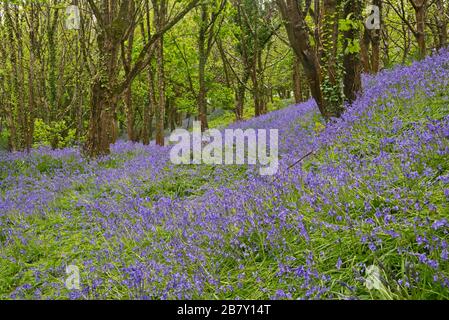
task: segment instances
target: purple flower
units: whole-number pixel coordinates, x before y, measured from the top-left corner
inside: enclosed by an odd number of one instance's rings
[[[336,266],[338,270],[340,270],[342,265],[342,261],[340,257],[339,256]]]

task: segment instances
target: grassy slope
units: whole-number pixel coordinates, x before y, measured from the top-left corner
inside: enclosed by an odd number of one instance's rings
[[[447,184],[435,178],[435,171],[441,177],[449,172],[449,159],[447,153],[438,154],[430,144],[427,150],[415,150],[411,145],[410,135],[422,139],[421,133],[435,120],[442,121],[449,113],[448,88],[444,88],[431,97],[416,92],[412,97],[405,99],[394,96],[378,101],[372,112],[355,122],[347,134],[338,136],[332,144],[323,146],[290,173],[290,177],[282,181],[282,191],[256,209],[248,211],[255,217],[267,214],[280,215],[279,205],[301,215],[298,229],[284,226],[298,225],[298,215],[289,214],[276,220],[276,225],[265,225],[245,238],[249,247],[258,248],[247,252],[243,249],[228,257],[209,257],[207,268],[211,272],[217,264],[216,272],[221,280],[220,289],[210,283],[196,298],[289,298],[308,297],[405,299],[410,298],[449,298],[449,290],[432,278],[437,274],[429,261],[438,261],[439,279],[449,276],[449,266],[441,248],[431,249],[448,239],[448,227],[435,228],[433,223],[449,217]],[[87,261],[112,244],[95,220],[85,216],[73,203],[84,199],[83,195],[96,190],[96,196],[88,196],[90,200],[120,191],[117,184],[102,184],[99,190],[90,176],[84,183],[63,190],[51,202],[51,209],[43,209],[45,214],[24,214],[19,211],[0,216],[0,272],[0,297],[55,298],[68,296],[65,288],[47,283],[61,283],[65,275],[61,267],[68,261],[83,261],[83,281],[100,288],[90,299],[107,292],[104,297],[125,298],[134,296],[122,283],[120,266],[112,264],[110,269],[98,271],[99,266],[89,265]],[[189,192],[213,183],[211,167],[204,167],[192,174],[187,169],[167,167],[167,174],[156,182],[146,182],[148,196],[168,195],[175,198],[197,196]],[[121,251],[116,252],[122,264],[146,260],[134,248],[154,245],[153,241],[169,241],[175,236],[161,226],[152,231],[145,244],[126,237],[122,238]],[[379,290],[368,290],[364,284],[364,271],[370,264],[380,267],[383,282]],[[37,167],[41,171],[50,171],[59,164],[53,158],[47,158],[29,167],[25,164],[13,170],[20,174]],[[107,170],[124,167],[123,160],[111,158],[100,165]],[[294,121],[309,121],[300,125],[306,128],[321,129],[313,112],[310,117]],[[418,174],[415,178],[405,174],[404,161],[408,161]],[[234,168],[226,181],[245,177],[241,170]],[[106,283],[96,284],[93,274],[102,274]],[[428,241],[427,247],[416,240],[419,233]],[[424,252],[428,261],[420,263],[418,254]],[[310,174],[321,181],[304,182]],[[275,240],[269,238],[271,229],[276,229]],[[74,158],[73,167],[85,170]],[[234,235],[228,232],[225,236],[230,244]],[[236,251],[235,247],[229,245],[221,250]],[[334,176],[334,172],[345,173],[345,177]],[[388,157],[388,161],[379,162],[379,157]],[[385,209],[390,210],[388,215],[378,213]],[[333,202],[329,202],[326,194],[332,194]],[[434,174],[422,175],[427,168]],[[311,188],[314,183],[322,185],[318,189]],[[108,277],[115,283],[108,288]],[[400,190],[398,198],[394,199],[395,190]],[[11,166],[17,166],[22,163],[20,159]],[[309,197],[316,197],[310,206]],[[410,145],[402,146],[400,141],[405,141]],[[448,145],[447,138],[439,142]],[[192,264],[187,271],[199,266]],[[333,171],[337,166],[345,170]],[[416,225],[424,225],[418,232]],[[12,164],[2,163],[3,168]],[[128,157],[136,157],[132,151]],[[299,232],[303,227],[307,232]],[[301,266],[311,266],[303,270]]]
[[[307,176],[307,172],[328,171],[319,176],[325,180],[315,183],[327,185],[318,191],[304,183],[298,192],[297,184],[285,185],[279,201],[302,215],[307,235],[299,234],[298,229],[284,230],[282,240],[288,249],[271,247],[263,243],[269,228],[256,233],[250,242],[260,242],[260,249],[256,254],[244,259],[244,265],[240,265],[231,259],[221,273],[222,277],[230,279],[229,286],[241,288],[229,295],[223,294],[220,298],[242,297],[252,299],[266,298],[270,288],[278,288],[271,297],[282,298],[313,297],[320,290],[327,288],[324,297],[370,299],[449,299],[449,288],[435,283],[436,268],[440,277],[447,279],[449,268],[446,251],[442,248],[448,242],[449,194],[448,183],[436,179],[449,173],[449,154],[438,154],[431,146],[426,150],[398,149],[396,144],[405,138],[416,135],[417,139],[421,139],[420,134],[435,121],[440,121],[449,116],[449,92],[447,88],[431,98],[419,93],[409,99],[391,97],[386,101],[380,100],[374,111],[353,124],[350,137],[343,135],[328,146],[322,147],[312,156],[305,159],[299,172]],[[370,266],[379,267],[381,284],[378,290],[369,290],[365,285],[366,269]],[[297,268],[307,264],[307,253],[313,253],[313,267],[308,272],[317,274],[309,277],[309,283],[296,273]],[[351,182],[350,187],[339,184],[331,169],[336,167],[343,167]],[[404,175],[404,157],[417,173],[417,178]],[[317,197],[317,207],[312,207],[303,201],[304,194]],[[334,202],[330,203],[319,197],[326,192],[335,192]],[[393,221],[388,221],[378,212],[389,208]],[[381,192],[373,192],[375,182],[386,182]],[[291,261],[279,262],[278,258],[285,255],[285,251],[290,252]],[[392,196],[394,190],[401,190],[400,200],[395,201]],[[242,273],[256,275],[249,276],[243,284],[238,281]],[[390,159],[385,163],[375,163],[382,154]],[[401,153],[416,152],[416,159],[408,158]],[[419,265],[419,254],[424,253],[426,262]],[[425,169],[433,171],[431,176],[421,175]],[[280,281],[278,275],[283,272],[289,274]],[[354,162],[354,156],[364,159],[362,163]],[[443,221],[443,226],[437,229],[435,221]],[[446,137],[443,141],[445,148],[449,147],[449,141]],[[394,129],[396,123],[401,123],[401,129]],[[417,239],[422,236],[425,240],[423,245]],[[428,225],[428,229],[418,230],[424,225]],[[367,202],[372,208],[366,211]],[[431,263],[437,261],[438,269]],[[372,241],[366,236],[373,234]],[[362,168],[366,173],[359,174]],[[291,293],[298,292],[299,296]]]

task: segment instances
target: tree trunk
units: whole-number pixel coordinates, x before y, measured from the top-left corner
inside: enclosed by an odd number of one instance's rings
[[[156,125],[156,144],[160,146],[164,146],[165,142],[165,104],[165,89],[164,54],[164,39],[162,35],[156,42],[156,66],[158,90],[158,98],[157,105],[155,109]],[[157,1],[153,0],[154,6],[155,6],[154,23],[156,28],[156,32],[161,31],[165,23],[166,9],[166,0]]]
[[[243,120],[244,114],[244,105],[245,101],[246,83],[248,82],[250,75],[249,70],[245,68],[243,76],[241,80],[243,82],[239,82],[237,86],[236,93],[236,102],[235,109],[236,121],[240,121]]]
[[[152,138],[153,128],[153,121],[155,109],[157,105],[155,94],[154,83],[155,78],[154,75],[154,71],[150,63],[150,66],[148,72],[148,82],[149,86],[148,99],[148,103],[144,109],[143,122],[143,126],[142,137],[144,145],[149,145]]]
[[[101,3],[101,9],[95,6],[94,1],[89,1],[94,12],[102,22],[101,28],[97,32],[96,39],[99,50],[98,65],[97,74],[93,80],[91,91],[89,132],[88,133],[87,141],[84,147],[84,152],[91,157],[96,157],[106,155],[110,153],[110,144],[114,142],[117,138],[116,107],[117,101],[119,94],[115,91],[119,69],[117,65],[121,40],[127,27],[124,23],[128,16],[129,3],[120,3],[119,13],[117,15],[118,3],[104,0]]]
[[[301,75],[300,64],[299,60],[295,57],[293,64],[293,88],[295,100],[296,103],[300,103],[303,102],[302,82]]]
[[[208,129],[207,110],[207,102],[206,95],[207,93],[205,76],[207,60],[206,43],[206,34],[207,30],[208,18],[207,6],[205,3],[201,5],[201,22],[199,35],[198,39],[199,67],[199,81],[198,104],[198,110],[199,120],[201,123],[201,130],[204,131]]]
[[[49,75],[48,79],[49,89],[49,94],[48,98],[49,102],[49,111],[48,117],[50,121],[55,120],[55,112],[57,109],[57,88],[56,84],[57,80],[57,76],[56,74],[57,68],[56,64],[57,58],[57,47],[55,41],[55,35],[58,22],[59,15],[57,10],[55,10],[53,19],[49,18],[47,29],[47,36],[48,46],[49,54],[48,52],[49,66]]]
[[[116,128],[115,119],[115,112],[116,98],[112,89],[116,83],[117,71],[117,66],[118,44],[112,40],[109,32],[100,32],[97,36],[97,41],[100,49],[99,56],[99,72],[93,82],[91,93],[90,112],[90,123],[89,127],[88,140],[85,147],[85,150],[89,156],[94,157],[106,155],[110,153],[110,143],[114,141],[117,135],[115,132]]]
[[[112,110],[111,109],[113,105],[111,92],[107,87],[107,83],[101,80],[101,78],[96,78],[92,87],[92,94],[90,108],[91,112],[90,117],[90,124],[88,136],[88,144],[86,144],[87,151],[90,156],[94,157],[106,155],[110,153],[110,144],[113,139],[113,135],[112,131],[114,119]]]
[[[251,68],[251,78],[253,86],[253,96],[255,116],[257,117],[262,114],[262,104],[261,89],[261,85],[259,81],[263,80],[259,78],[259,74],[258,70],[259,64],[261,57],[259,41],[259,29],[256,23],[253,31],[254,51],[252,54],[252,59],[249,59],[252,61]]]
[[[383,15],[382,4],[382,0],[374,0],[373,3],[374,5],[379,7],[380,17],[380,29],[376,29],[371,31],[371,42],[372,46],[371,65],[371,72],[374,74],[380,71],[380,53],[381,45],[380,47],[381,40],[381,36],[383,25],[383,21],[382,17]]]
[[[77,31],[76,44],[75,42],[76,66],[76,70],[74,94],[74,99],[76,106],[76,122],[77,124],[76,129],[76,133],[77,141],[81,141],[81,139],[84,133],[83,114],[83,102],[84,94],[81,84],[81,75],[83,71],[84,67],[84,56],[82,50],[80,50],[80,42],[81,40],[80,31]],[[74,4],[78,6],[78,0],[74,0]]]
[[[438,42],[438,48],[442,48],[446,47],[448,38],[447,33],[448,33],[447,24],[447,19],[445,7],[443,1],[444,0],[437,0],[436,5],[437,3],[437,25],[439,41]]]
[[[21,73],[19,71],[20,66],[16,61],[21,58],[15,54],[20,54],[19,48],[15,40],[14,31],[14,20],[10,10],[9,3],[5,2],[3,9],[5,13],[5,24],[8,36],[9,44],[9,59],[11,66],[10,90],[11,99],[10,103],[9,122],[10,135],[9,136],[8,147],[10,151],[15,151],[21,148],[17,130],[17,121],[20,128],[20,120],[19,122],[16,117],[20,117],[21,108],[23,107],[19,98],[19,92],[23,92],[20,87],[23,83],[19,78]],[[14,14],[14,18],[18,17]]]
[[[420,6],[416,11],[417,27],[417,33],[418,33],[417,37],[419,52],[419,58],[422,59],[426,56],[426,52],[425,31],[425,8],[424,6]]]
[[[337,0],[323,0],[323,21],[322,44],[323,49],[322,52],[322,57],[323,65],[327,67],[327,72],[329,83],[333,86],[337,86],[337,77],[336,64],[337,60],[338,38],[338,20],[339,18],[337,8]]]
[[[242,85],[238,85],[238,87],[236,91],[236,102],[235,109],[236,121],[240,121],[243,120],[244,101],[245,99],[245,87]]]
[[[36,30],[38,15],[36,9],[35,4],[31,3],[29,25],[30,28],[29,33],[30,45],[29,56],[28,79],[28,109],[26,115],[25,142],[28,153],[31,149],[33,141],[34,129],[34,120],[35,98],[35,92],[34,88],[35,74],[34,70],[35,60],[35,50],[38,49],[38,45],[36,41]]]
[[[415,35],[418,45],[418,54],[420,59],[424,59],[426,55],[426,45],[425,30],[425,26],[426,10],[427,0],[410,0],[411,3],[415,11],[416,21],[416,30]]]
[[[344,59],[343,64],[345,72],[344,79],[344,91],[345,97],[348,102],[351,102],[355,100],[357,93],[361,88],[361,68],[359,52],[350,47],[359,39],[359,33],[355,27],[351,27],[349,30],[344,32],[344,37],[345,41],[344,46]],[[362,4],[362,0],[353,0],[355,1],[345,3],[344,12],[345,17],[349,16],[352,12],[354,18],[358,20],[361,19]],[[337,116],[339,116],[343,110],[337,110]]]
[[[17,114],[18,114],[17,121],[18,119],[19,128],[18,145],[21,151],[25,148],[26,144],[27,126],[26,128],[27,120],[27,113],[25,109],[25,83],[24,58],[23,41],[22,37],[21,28],[17,27],[17,39],[18,65],[18,84],[16,88],[18,90],[18,94],[19,98]],[[15,8],[16,22],[16,27],[22,22],[20,18],[20,14],[17,8]]]
[[[317,104],[321,114],[325,119],[329,119],[330,115],[326,109],[326,107],[321,87],[322,80],[321,75],[321,69],[319,61],[315,51],[311,46],[309,40],[309,35],[305,23],[305,19],[297,6],[297,2],[294,0],[277,0],[284,22],[290,43],[297,57],[301,62],[303,66],[304,72],[308,81],[311,93]]]
[[[156,55],[157,67],[158,89],[158,101],[155,114],[156,118],[156,144],[163,147],[165,143],[164,138],[164,134],[165,128],[164,124],[165,116],[165,91],[164,70],[163,47],[163,39],[161,38],[157,44]]]
[[[132,94],[132,92],[131,85],[129,85],[125,92],[125,99],[124,99],[127,117],[127,133],[129,141],[136,142],[135,125],[135,111],[133,107]]]
[[[127,117],[127,131],[128,139],[133,142],[138,142],[137,136],[135,130],[135,114],[136,110],[134,109],[132,95],[132,82],[130,82],[127,87],[124,95],[124,99]],[[134,43],[134,29],[129,33],[127,46],[122,45],[122,50],[124,50],[124,56],[123,63],[125,70],[127,74],[131,71],[132,57],[132,51]],[[133,0],[129,0],[129,6],[130,20],[135,10],[134,2]]]
[[[259,85],[259,81],[258,77],[257,68],[256,66],[252,66],[251,76],[251,80],[253,85],[253,100],[254,104],[255,116],[257,117],[261,115],[261,101]],[[254,61],[255,65],[258,61]]]

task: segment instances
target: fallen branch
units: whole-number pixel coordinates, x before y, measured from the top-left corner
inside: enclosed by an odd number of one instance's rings
[[[316,152],[313,150],[309,152],[287,168],[286,171],[288,171],[290,170],[297,165],[307,158],[313,155],[315,155]],[[273,183],[277,181],[280,177],[280,175],[278,175],[273,181]]]

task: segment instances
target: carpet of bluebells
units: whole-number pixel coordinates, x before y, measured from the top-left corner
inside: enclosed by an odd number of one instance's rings
[[[364,77],[364,91],[340,119],[324,125],[313,101],[293,106],[241,123],[233,124],[231,128],[280,129],[280,169],[276,177],[260,176],[254,166],[174,166],[169,159],[170,148],[120,142],[114,145],[110,157],[87,161],[76,148],[60,150],[36,149],[30,153],[0,154],[0,298],[9,299],[419,299],[449,299],[449,51],[443,51],[423,61]],[[80,290],[68,290],[65,285],[67,265],[76,265],[80,268],[81,284]],[[374,288],[367,286],[367,268],[378,267],[380,283]]]

